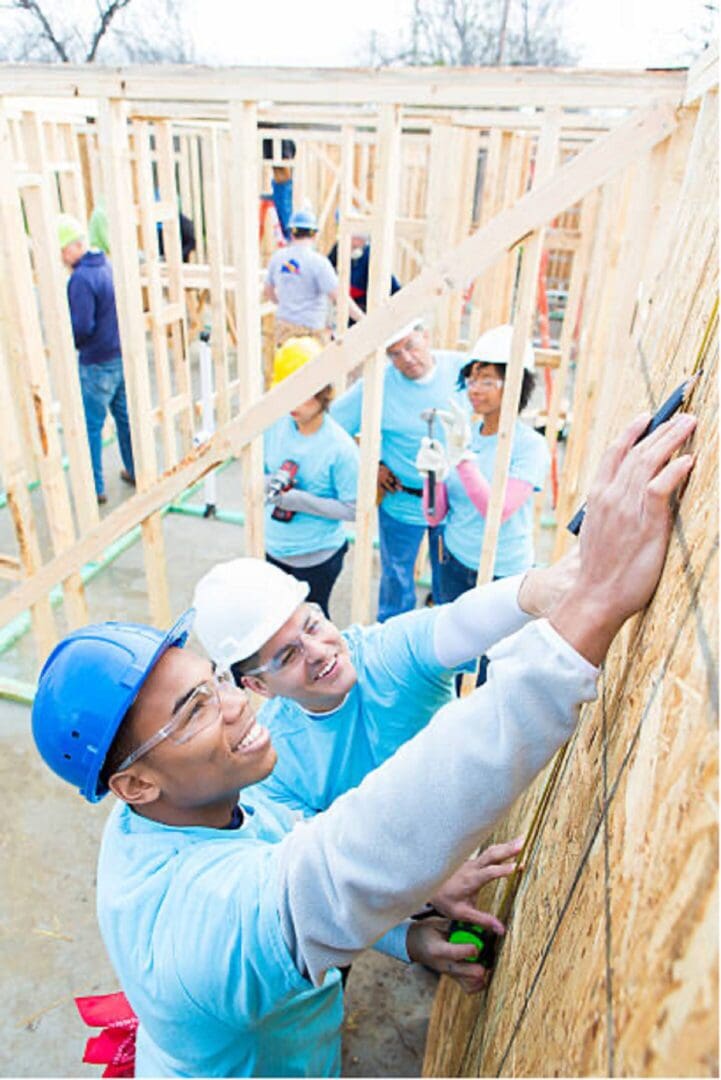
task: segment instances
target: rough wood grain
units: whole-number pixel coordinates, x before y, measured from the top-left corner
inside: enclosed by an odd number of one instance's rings
[[[718,821],[718,640],[716,599],[718,587],[717,396],[718,328],[704,358],[704,375],[690,403],[700,422],[692,444],[698,461],[678,504],[668,560],[657,592],[647,610],[629,622],[608,655],[596,703],[586,708],[565,760],[538,843],[530,855],[491,987],[485,999],[464,1000],[452,984],[441,985],[429,1031],[424,1075],[591,1075],[718,1076]],[[621,352],[598,376],[615,384],[614,404],[599,419],[605,431],[594,432],[594,415],[588,418],[587,437],[595,452],[579,463],[579,480],[585,490],[604,444],[642,407],[654,409],[693,369],[718,293],[718,212],[708,193],[717,187],[717,94],[708,93],[701,104],[681,190],[659,208],[660,218],[671,217],[667,251],[629,326],[610,328]],[[527,824],[544,786],[541,776],[496,831],[499,838],[515,835]],[[584,319],[594,319],[593,296],[587,298]],[[628,304],[616,306],[628,321]],[[493,910],[493,895],[481,899]],[[676,137],[685,139],[683,119]]]

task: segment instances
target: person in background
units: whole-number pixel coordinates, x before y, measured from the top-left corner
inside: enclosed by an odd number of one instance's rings
[[[439,588],[441,603],[449,602],[475,586],[482,548],[498,440],[498,432],[506,368],[510,358],[513,329],[509,324],[487,331],[477,341],[459,375],[459,386],[465,386],[475,419],[472,426],[467,413],[451,398],[451,412],[440,415],[446,431],[446,450],[437,442],[423,441],[416,462],[424,477],[424,514],[430,527],[445,523],[443,556],[439,566]],[[550,461],[545,439],[519,419],[514,424],[510,464],[494,567],[493,579],[522,573],[533,565],[533,493],[542,489]],[[525,409],[535,385],[533,350],[529,342],[524,350],[524,369],[519,411]],[[431,514],[428,504],[428,469],[433,469],[440,481],[436,483],[435,511]],[[486,678],[487,658],[482,655],[478,675],[479,685]]]
[[[367,312],[367,295],[369,275],[370,253],[371,252],[369,238],[367,233],[354,233],[351,238],[350,282],[349,289],[350,296],[363,312]],[[338,244],[334,243],[327,257],[337,271]],[[389,295],[393,295],[400,290],[401,285],[395,275],[391,274]],[[349,317],[348,326],[352,325],[356,320]]]
[[[695,417],[682,413],[635,446],[651,417],[646,412],[635,419],[604,456],[592,485],[580,541],[580,567],[576,583],[548,614],[493,647],[488,684],[444,706],[423,730],[327,810],[300,824],[289,810],[247,789],[269,777],[279,757],[268,730],[258,723],[247,694],[186,645],[194,614],[187,611],[167,633],[136,624],[108,623],[75,629],[53,649],[41,671],[31,717],[34,742],[47,766],[94,804],[112,789],[118,800],[107,817],[97,871],[97,913],[106,949],[138,1021],[136,1076],[334,1076],[339,1074],[343,1001],[340,968],[421,907],[475,849],[578,726],[582,703],[595,699],[599,667],[622,624],[650,601],[662,572],[673,522],[669,501],[693,469],[693,454],[674,456],[695,429]],[[456,946],[460,959],[470,946]]]
[[[338,281],[336,273],[328,259],[315,249],[315,239],[318,229],[317,218],[311,209],[299,209],[292,214],[289,223],[292,243],[273,254],[268,266],[263,298],[276,302],[275,345],[280,347],[289,337],[310,336],[325,344],[331,339],[328,324],[328,300],[336,302],[338,294]],[[363,312],[351,301],[351,312],[356,319],[363,317]]]
[[[264,443],[267,509],[265,534],[267,560],[310,586],[308,597],[327,617],[330,593],[341,571],[348,544],[342,522],[355,519],[359,451],[354,441],[328,413],[333,387],[326,386],[311,398],[301,403],[267,430]],[[321,352],[323,347],[313,337],[289,338],[276,352],[271,386],[276,385]]]
[[[440,444],[430,450],[426,438],[417,457],[418,468],[424,475],[424,513],[430,526],[445,522],[444,555],[439,569],[441,602],[449,602],[475,585],[483,542],[498,441],[499,424],[507,365],[510,359],[513,326],[503,325],[486,332],[478,339],[459,375],[459,387],[465,387],[475,419],[472,426],[467,413],[451,398],[452,411],[441,416],[446,432],[445,452]],[[549,455],[545,439],[519,419],[514,423],[508,484],[505,493],[494,570],[494,579],[522,573],[534,564],[533,527],[533,493],[542,490],[549,465]],[[524,370],[519,412],[528,404],[535,383],[533,349],[528,343],[524,352]],[[429,514],[427,500],[428,469],[435,466],[440,473],[447,472],[447,479],[436,486],[436,511]]]
[[[107,213],[104,195],[99,195],[93,207],[88,223],[88,245],[90,249],[103,251],[106,255],[110,255],[110,244]]]
[[[106,255],[110,255],[110,244],[107,212],[104,195],[100,195],[95,204],[88,222],[88,243],[90,248],[103,251]],[[179,226],[181,245],[182,260],[187,263],[196,247],[196,241],[195,228],[192,220],[179,210]],[[162,224],[158,223],[157,230],[159,255],[164,258],[164,250]],[[155,199],[159,201],[159,193],[155,192]]]
[[[296,149],[295,142],[290,139],[282,138],[281,143],[281,160],[289,163],[280,165],[275,163],[272,167],[271,190],[271,197],[284,240],[290,239],[290,232],[289,223],[293,208],[293,167],[291,163],[295,160]],[[263,139],[262,149],[263,161],[273,160],[273,139],[268,137]]]
[[[414,569],[421,542],[427,528],[422,506],[423,481],[415,462],[419,442],[429,427],[421,415],[425,410],[445,408],[449,398],[456,390],[457,377],[462,355],[457,352],[431,349],[429,332],[420,318],[396,332],[386,343],[388,362],[384,377],[381,428],[381,458],[378,471],[378,523],[381,569],[377,618],[382,622],[394,615],[414,609],[416,602]],[[331,406],[331,415],[352,435],[360,434],[363,382],[362,377]],[[443,528],[434,526],[428,529],[433,601],[440,602],[438,565]]]
[[[63,213],[58,220],[58,239],[63,263],[71,271],[67,286],[67,293],[74,340],[79,356],[80,381],[96,495],[99,504],[107,503],[102,464],[102,429],[109,409],[115,422],[120,453],[123,464],[120,477],[126,484],[135,485],[135,476],[115,296],[111,267],[105,253],[87,249],[84,229],[76,219]]]

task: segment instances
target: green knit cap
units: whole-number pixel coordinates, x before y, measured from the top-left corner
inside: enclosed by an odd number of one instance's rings
[[[58,239],[61,250],[69,244],[84,238],[85,234],[85,230],[79,221],[75,217],[64,213],[59,215],[57,221]]]

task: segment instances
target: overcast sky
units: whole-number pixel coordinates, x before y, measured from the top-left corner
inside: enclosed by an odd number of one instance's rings
[[[413,0],[267,0],[191,0],[192,32],[198,55],[220,63],[310,66],[348,66],[365,62],[370,30],[391,38],[407,21]],[[686,34],[703,23],[705,0],[565,0],[565,25],[568,42],[579,51],[581,67],[648,67],[672,65],[688,52],[689,43]]]

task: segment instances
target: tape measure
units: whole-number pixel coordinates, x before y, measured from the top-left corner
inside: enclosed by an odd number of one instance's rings
[[[485,968],[490,970],[494,967],[497,935],[489,929],[469,922],[458,920],[452,920],[447,941],[452,944],[473,944],[478,950],[477,956],[464,958],[462,962],[480,964]]]

